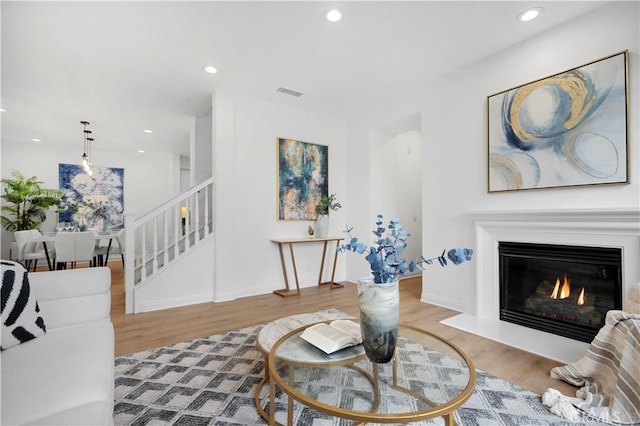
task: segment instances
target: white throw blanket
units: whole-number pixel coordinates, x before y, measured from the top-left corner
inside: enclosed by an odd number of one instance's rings
[[[576,398],[567,397],[554,389],[548,389],[542,397],[544,404],[550,407],[553,413],[573,421],[584,421],[585,417],[609,423],[630,424],[640,424],[640,315],[617,310],[607,312],[605,324],[588,347],[586,355],[576,362],[565,366],[552,368],[550,376],[562,380],[576,386],[582,386],[576,393]]]

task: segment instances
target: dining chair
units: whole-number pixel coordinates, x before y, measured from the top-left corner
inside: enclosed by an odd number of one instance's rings
[[[95,251],[96,237],[93,231],[86,231],[84,232],[77,232],[73,233],[75,238],[75,262],[88,262],[90,266],[96,266],[94,256],[95,258]]]
[[[38,259],[47,259],[46,253],[43,246],[41,249],[38,248],[39,240],[43,235],[37,230],[33,229],[31,230],[14,231],[14,236],[17,246],[17,260],[24,264],[26,270],[29,271],[33,261],[33,267],[32,271],[36,271]],[[50,256],[55,256],[55,251],[49,251]]]
[[[67,263],[71,263],[73,268],[75,266],[73,262],[75,262],[75,240],[73,232],[57,232],[55,240],[56,262],[56,269],[66,269]]]
[[[103,239],[96,243],[96,248],[95,255],[97,259],[99,265],[107,266],[108,260],[111,255],[120,255],[122,259],[123,266],[124,268],[124,227],[115,234],[111,240],[110,247],[108,241]]]
[[[114,247],[113,241],[100,238],[95,241],[94,262],[97,266],[106,266],[107,264],[109,254],[113,251]],[[111,243],[111,246],[108,245]]]
[[[71,262],[71,267],[75,268],[78,262],[88,262],[89,266],[95,266],[94,260],[95,254],[95,244],[96,240],[95,235],[91,230],[84,232],[59,232],[56,236],[56,251],[57,255],[56,259],[58,269],[66,269],[66,264]]]
[[[116,236],[116,240],[118,245],[118,250],[119,250],[122,262],[123,268],[124,270],[125,263],[125,259],[124,255],[125,251],[125,230],[123,227],[118,233]]]

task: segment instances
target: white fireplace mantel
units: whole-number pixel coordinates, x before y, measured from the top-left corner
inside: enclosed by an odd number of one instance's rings
[[[502,241],[549,244],[562,244],[622,248],[623,288],[623,302],[626,298],[629,287],[640,281],[640,209],[612,209],[568,210],[509,211],[489,211],[475,212],[468,214],[474,225],[476,236],[476,304],[474,313],[466,313],[447,319],[443,323],[543,356],[563,362],[572,362],[583,355],[588,344],[499,320],[499,274],[498,243]]]

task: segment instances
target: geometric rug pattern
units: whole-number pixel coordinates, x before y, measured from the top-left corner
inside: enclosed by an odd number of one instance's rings
[[[254,403],[254,390],[264,374],[265,362],[255,344],[257,334],[263,325],[258,325],[239,330],[130,354],[115,358],[115,390],[114,423],[118,425],[144,426],[149,425],[266,425],[257,412]],[[542,403],[539,395],[508,381],[476,369],[476,387],[471,397],[455,413],[455,421],[462,426],[529,425],[569,426],[574,424],[550,413]],[[429,353],[406,357],[399,364],[411,379],[402,385],[422,392],[434,400],[449,393],[456,394],[465,382],[457,383],[456,378],[467,376],[456,360],[434,351],[424,351]],[[330,370],[332,374],[339,374],[343,377],[329,377],[307,370],[307,376],[295,375],[307,392],[326,402],[338,398],[343,406],[368,404],[371,385],[361,374],[347,368]],[[326,416],[295,402],[293,418],[296,425],[323,426],[349,425],[353,422]],[[389,404],[398,406],[416,404],[415,399],[396,394],[382,394],[380,412]],[[279,390],[276,394],[276,421],[286,423],[287,396]],[[443,425],[443,418],[436,418],[412,424],[427,425]],[[389,380],[390,366],[385,364],[380,371],[380,381]],[[268,411],[267,384],[263,389],[262,405]],[[586,420],[580,424],[598,425],[603,424]],[[362,361],[361,367],[370,370],[370,363]]]

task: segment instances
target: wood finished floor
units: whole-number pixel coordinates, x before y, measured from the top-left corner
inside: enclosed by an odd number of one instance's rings
[[[274,320],[280,317],[300,313],[316,311],[334,307],[357,317],[356,284],[347,283],[340,289],[331,289],[326,286],[320,287],[303,288],[300,296],[284,298],[271,294],[248,297],[221,303],[206,303],[133,315],[125,315],[124,280],[122,264],[118,262],[109,262],[112,273],[112,306],[111,317],[115,331],[115,356],[123,355],[155,347],[203,337]],[[556,388],[567,395],[575,395],[575,387],[549,377],[549,370],[560,363],[438,323],[458,312],[420,302],[421,278],[412,278],[401,281],[401,320],[431,331],[451,341],[469,355],[475,367],[509,380],[540,394],[550,387]]]

